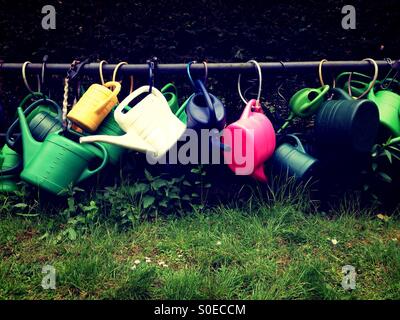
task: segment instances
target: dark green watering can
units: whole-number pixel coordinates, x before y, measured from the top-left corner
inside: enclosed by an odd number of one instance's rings
[[[6,145],[4,145],[0,152],[2,159],[3,157],[3,161],[0,167],[0,192],[14,192],[19,190],[17,183],[19,179],[18,175],[22,167],[22,163],[20,155],[18,153],[11,149]]]
[[[180,107],[179,106],[177,89],[175,85],[171,83],[169,83],[162,88],[161,91],[166,99],[173,113],[185,124],[187,123],[187,116],[185,111],[188,100],[186,100],[184,104]]]
[[[330,90],[333,95],[332,99],[324,102],[319,109],[316,120],[315,131],[316,140],[320,150],[329,151],[329,153],[337,156],[344,155],[348,152],[370,152],[376,140],[379,127],[379,114],[378,109],[375,103],[366,99],[355,100],[340,88],[335,88]]]
[[[307,181],[317,175],[317,171],[319,167],[319,161],[307,153],[300,140],[296,135],[288,135],[283,139],[288,141],[283,143],[275,150],[272,162],[272,168],[275,173],[287,175],[287,177],[293,177],[299,181]]]
[[[61,120],[62,116],[62,111],[59,105],[55,102],[45,97],[41,94],[30,94],[20,103],[19,107],[23,108],[28,100],[40,96],[41,98],[30,104],[24,111],[27,120],[32,134],[35,139],[42,142],[48,134],[58,131],[62,129],[62,124]],[[22,146],[19,134],[15,136],[15,131],[19,123],[19,119],[17,118],[7,131],[6,138],[6,142],[8,146],[19,153],[22,151]]]
[[[49,134],[42,143],[34,139],[31,133],[25,116],[23,110],[19,107],[17,110],[20,123],[23,148],[23,160],[24,166],[21,175],[21,179],[53,194],[60,195],[66,192],[68,187],[72,186],[88,178],[103,169],[107,163],[108,159],[107,151],[104,146],[97,144],[88,144],[82,145],[64,136],[59,132]],[[95,159],[100,160],[100,164],[95,169],[91,169],[91,164]]]

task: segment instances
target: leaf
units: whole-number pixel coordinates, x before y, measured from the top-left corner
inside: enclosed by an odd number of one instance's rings
[[[376,171],[376,170],[378,166],[379,165],[375,162],[373,162],[372,165],[372,170],[375,171]]]
[[[186,180],[184,182],[183,180],[183,185],[191,187],[192,186],[190,182]]]
[[[392,164],[392,155],[389,151],[385,149],[384,152],[390,163]]]
[[[24,208],[28,207],[28,205],[24,203],[18,203],[13,206],[15,208],[26,209]]]
[[[163,179],[159,179],[157,180],[156,180],[152,182],[151,183],[152,188],[156,190],[157,190],[164,186],[168,185],[168,181]]]
[[[390,217],[386,215],[383,214],[379,214],[378,213],[377,218],[386,222],[388,222],[390,219]]]
[[[384,181],[388,183],[391,183],[392,182],[392,178],[387,174],[383,172],[379,172],[378,175],[379,173],[380,178]]]
[[[74,241],[75,241],[77,237],[77,233],[76,233],[75,229],[71,228],[69,228],[66,230],[68,235],[69,240]]]
[[[145,209],[151,206],[155,201],[155,197],[147,195],[143,197],[143,208],[145,208]]]
[[[145,171],[144,172],[147,179],[147,180],[152,181],[155,179],[153,177],[150,173],[150,172],[145,169]]]

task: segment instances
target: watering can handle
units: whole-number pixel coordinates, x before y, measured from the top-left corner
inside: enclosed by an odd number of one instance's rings
[[[97,113],[101,112],[101,111],[105,105],[107,105],[111,100],[112,99],[118,95],[121,89],[121,84],[118,82],[114,81],[110,81],[106,83],[103,86],[107,88],[114,87],[114,90],[113,90],[111,95],[109,96],[104,104],[98,107],[95,111]]]
[[[101,170],[105,167],[108,161],[109,156],[107,151],[103,145],[98,143],[93,143],[93,145],[96,145],[102,152],[102,158],[103,160],[99,167],[93,170],[91,170],[88,168],[86,168],[77,181],[77,183],[78,183],[86,179],[95,174]]]
[[[167,84],[160,90],[162,93],[171,92],[175,94],[176,95],[178,94],[176,86],[172,83],[169,83]],[[171,89],[173,90],[170,90]]]
[[[301,113],[306,111],[306,110],[310,109],[314,106],[320,103],[323,98],[325,97],[328,92],[330,88],[329,84],[314,90],[319,91],[319,94],[312,100],[308,103],[304,104],[300,109],[300,111]]]
[[[306,152],[303,145],[301,141],[296,135],[292,134],[289,134],[285,137],[289,137],[295,140],[296,142],[296,148],[300,151],[304,153],[306,153]]]
[[[207,105],[210,110],[211,117],[212,117],[211,121],[215,123],[216,121],[216,112],[213,104],[210,95],[205,87],[203,82],[202,81],[197,79],[197,80],[194,81],[195,85],[198,90],[204,97]]]
[[[115,109],[114,113],[123,113],[121,112],[130,102],[141,94],[148,92],[149,92],[150,88],[151,87],[147,85],[139,88],[134,91],[127,96],[123,101],[119,103],[118,107]],[[161,98],[161,96],[164,100],[165,98],[163,95],[159,90],[152,86],[152,90],[151,94],[153,94]]]
[[[257,107],[257,101],[256,99],[253,99],[249,100],[245,107],[244,111],[243,111],[241,116],[240,119],[246,119],[250,117],[253,112],[253,107]]]
[[[36,101],[31,104],[23,111],[24,115],[25,115],[30,112],[39,105],[43,103],[49,104],[54,107],[57,111],[57,117],[61,122],[62,111],[60,106],[54,101],[46,98],[47,99],[41,99]],[[17,140],[12,140],[11,136],[14,134],[14,131],[16,127],[19,123],[19,118],[17,118],[11,125],[8,129],[6,133],[6,141],[7,145],[11,148],[13,148]],[[18,107],[22,109],[21,105],[24,105],[26,102],[23,101]],[[26,98],[25,96],[24,101]]]

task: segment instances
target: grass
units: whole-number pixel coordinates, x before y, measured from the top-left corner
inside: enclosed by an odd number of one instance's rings
[[[357,212],[343,207],[336,215],[307,214],[294,205],[278,202],[271,206],[255,205],[240,208],[219,206],[207,212],[174,219],[160,219],[156,221],[142,223],[127,231],[121,231],[109,223],[95,223],[83,231],[72,241],[65,237],[60,240],[59,234],[66,226],[45,215],[27,218],[2,214],[0,220],[0,299],[400,299],[400,221],[394,216],[389,219],[379,219],[376,214]],[[349,264],[357,268],[356,290],[347,291],[342,288],[342,267]],[[45,290],[41,287],[42,267],[48,263],[56,268],[56,290]]]

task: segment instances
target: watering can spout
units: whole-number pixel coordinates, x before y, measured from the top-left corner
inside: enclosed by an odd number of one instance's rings
[[[268,181],[268,179],[266,175],[265,176],[264,167],[262,164],[261,166],[257,167],[251,175],[255,179],[265,183],[269,182]]]
[[[89,136],[81,137],[80,139],[80,143],[102,142],[117,145],[125,148],[132,149],[136,150],[143,153],[150,152],[156,153],[155,148],[145,141],[134,132],[129,132],[124,135],[120,136],[100,135]]]
[[[29,128],[26,118],[23,111],[21,107],[18,107],[17,111],[20,124],[22,138],[23,152],[23,159],[24,165],[30,162],[35,156],[37,152],[41,145],[41,143],[35,140],[32,135]]]

